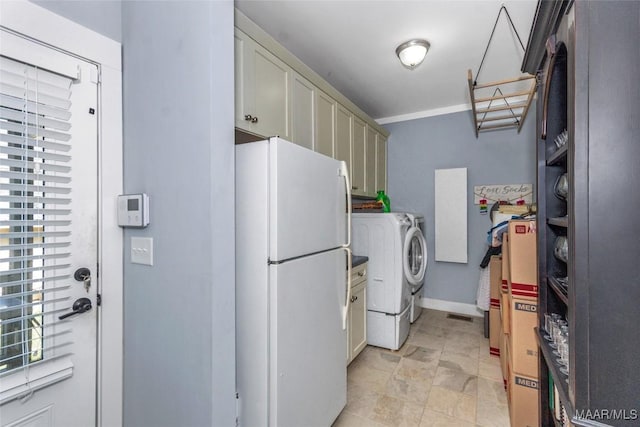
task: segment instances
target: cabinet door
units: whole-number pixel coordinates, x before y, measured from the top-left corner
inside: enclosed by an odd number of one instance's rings
[[[314,131],[315,113],[314,115],[315,104],[316,88],[307,80],[295,72],[293,76],[292,97],[292,142],[312,150],[314,149]]]
[[[367,196],[375,197],[377,192],[376,187],[376,143],[378,134],[374,129],[367,125],[367,133],[365,149],[365,191]]]
[[[366,281],[364,281],[353,288],[350,309],[350,324],[349,337],[350,361],[354,359],[366,346],[366,292]]]
[[[354,115],[353,122],[352,158],[352,173],[351,171],[352,181],[353,193],[359,195],[366,195],[365,182],[365,155],[366,131],[367,127],[366,123]]]
[[[253,66],[250,64],[252,57],[247,51],[253,51],[255,43],[250,38],[240,31],[236,30],[234,36],[235,62],[235,126],[240,129],[251,131],[251,124],[250,119],[245,121],[245,114],[253,113],[255,107],[253,104],[254,95],[252,91],[253,85],[250,80],[249,76],[253,74]]]
[[[353,118],[351,113],[342,106],[338,104],[336,118],[336,140],[334,153],[334,157],[339,160],[345,161],[352,177],[352,164],[351,149],[353,133],[352,134]]]
[[[255,111],[254,116],[257,120],[255,132],[265,137],[278,135],[286,139],[291,139],[289,119],[290,115],[289,84],[291,78],[292,70],[285,64],[263,48],[257,45],[253,53],[255,68]]]
[[[236,127],[262,137],[266,137],[278,135],[286,139],[291,139],[290,112],[290,89],[293,72],[287,65],[240,31],[235,32],[235,61],[236,83],[235,89],[236,101]]]
[[[316,94],[315,123],[316,127],[315,134],[315,151],[334,158],[334,144],[336,132],[336,111],[337,105],[336,101],[321,91],[316,89]]]
[[[376,187],[376,191],[383,190],[387,191],[387,141],[382,135],[378,134],[376,142],[376,166],[375,170],[376,178],[375,183]]]

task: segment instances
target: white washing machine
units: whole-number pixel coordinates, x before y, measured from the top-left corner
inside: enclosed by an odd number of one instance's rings
[[[407,213],[407,217],[411,224],[406,236],[403,255],[404,271],[411,290],[410,305],[410,323],[414,323],[418,319],[422,312],[420,301],[424,284],[428,258],[428,254],[424,230],[424,216],[419,214]]]
[[[367,309],[367,342],[372,345],[395,350],[400,348],[408,336],[410,325],[410,310],[411,290],[404,269],[405,239],[412,223],[404,213],[354,213],[352,217],[352,246],[354,254],[368,256]]]

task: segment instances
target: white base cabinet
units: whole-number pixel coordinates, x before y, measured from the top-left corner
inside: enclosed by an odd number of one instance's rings
[[[366,299],[367,269],[366,271],[367,262],[352,269],[351,297],[348,316],[347,335],[348,344],[347,347],[347,363],[353,361],[357,356],[367,345],[367,318]]]

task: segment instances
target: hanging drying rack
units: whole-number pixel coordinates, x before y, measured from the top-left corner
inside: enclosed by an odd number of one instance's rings
[[[478,84],[477,80],[481,70],[498,23],[503,10],[517,38],[524,53],[525,48],[505,5],[502,5],[499,11],[490,37],[478,70],[474,79],[471,69],[468,70],[468,81],[476,138],[481,131],[485,131],[516,127],[519,133],[529,110],[536,89],[536,76],[526,73],[518,77],[485,83]],[[494,88],[493,93],[489,96],[477,94],[476,90],[484,90]],[[520,82],[530,82],[530,86],[526,89],[522,89],[522,84],[515,88]]]

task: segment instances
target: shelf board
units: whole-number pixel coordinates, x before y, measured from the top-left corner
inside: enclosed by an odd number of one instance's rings
[[[555,165],[559,163],[561,161],[566,158],[567,152],[567,144],[565,144],[565,145],[561,147],[556,151],[547,159],[546,164],[549,166]]]
[[[568,305],[568,297],[559,281],[554,277],[548,277],[548,283],[551,288],[558,297],[563,301],[565,305]]]
[[[573,419],[575,412],[572,403],[569,399],[567,379],[567,376],[561,373],[552,349],[549,345],[549,343],[543,336],[541,332],[538,328],[535,328],[535,332],[538,343],[549,371],[552,375],[553,381],[559,394],[560,400],[565,407],[569,419]]]
[[[548,218],[547,221],[548,224],[566,228],[568,227],[568,216],[564,215],[566,216]]]

